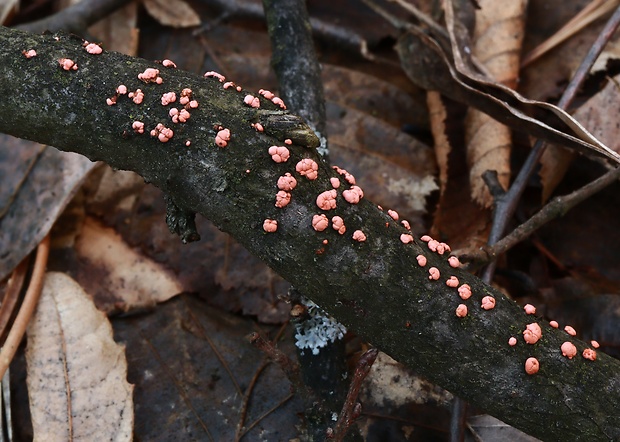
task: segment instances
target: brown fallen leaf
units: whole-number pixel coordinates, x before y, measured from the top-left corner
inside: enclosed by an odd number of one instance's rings
[[[200,17],[192,7],[183,0],[144,0],[143,3],[148,13],[160,23],[165,26],[170,26],[178,28],[197,26],[201,24]]]
[[[115,343],[112,336],[112,328],[105,315],[96,309],[90,298],[77,283],[65,274],[52,272],[47,274],[42,294],[35,315],[29,325],[26,357],[28,368],[27,382],[34,435],[34,440],[102,440],[131,441],[133,432],[133,386],[126,381],[127,369],[124,347]]]

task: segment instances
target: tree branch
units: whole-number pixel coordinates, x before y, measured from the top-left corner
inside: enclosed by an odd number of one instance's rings
[[[561,355],[560,345],[571,340],[581,353],[588,345],[550,326],[547,322],[525,314],[518,305],[472,275],[449,266],[446,255],[433,254],[423,242],[402,243],[399,237],[408,231],[366,199],[357,204],[347,204],[341,193],[349,187],[342,179],[335,210],[321,211],[315,203],[319,193],[332,189],[330,178],[339,177],[308,145],[317,144],[308,127],[261,96],[259,110],[242,104],[245,93],[223,88],[218,79],[203,77],[115,53],[88,54],[78,39],[55,35],[37,36],[0,27],[0,131],[102,160],[117,168],[133,170],[163,190],[180,210],[199,212],[265,262],[302,292],[368,341],[432,381],[512,425],[546,440],[620,440],[620,362],[601,353],[594,362],[578,356],[570,360]],[[179,95],[184,88],[192,88],[192,97],[200,103],[186,123],[173,124],[168,115],[170,106],[161,105],[161,94],[174,90]],[[278,178],[288,172],[298,180],[290,204],[283,208],[274,207]],[[312,216],[321,213],[343,217],[347,230],[343,236],[331,228],[319,233],[312,228]],[[145,91],[144,103],[138,105],[122,94],[114,106],[105,104],[120,84]],[[295,164],[304,157],[318,162],[318,178],[310,181],[295,171]],[[275,163],[268,152],[270,145],[283,145],[284,138],[293,139],[288,162]],[[465,301],[445,283],[450,275],[471,286],[474,295]],[[543,338],[533,345],[525,344],[521,334],[532,321],[540,323]],[[147,68],[158,67],[164,84],[144,83],[136,76]],[[148,134],[160,122],[175,133],[166,144]],[[230,129],[231,137],[226,148],[217,147],[214,140],[220,126]],[[528,357],[537,357],[541,370],[535,375],[525,374],[524,365]],[[78,70],[64,71],[57,60],[68,57],[78,63]],[[278,231],[268,234],[262,229],[264,219],[277,219]],[[486,311],[480,307],[483,296],[495,297],[496,308]],[[454,309],[465,302],[470,313],[458,319]],[[145,122],[145,134],[136,134],[132,128],[133,121]],[[363,243],[352,240],[352,232],[362,230],[368,238]],[[431,265],[442,273],[438,281],[428,279]],[[35,49],[39,55],[28,60],[21,51]],[[261,121],[267,132],[259,133],[250,124]],[[420,268],[415,256],[424,254],[429,262]],[[513,348],[506,343],[512,335],[519,341]]]

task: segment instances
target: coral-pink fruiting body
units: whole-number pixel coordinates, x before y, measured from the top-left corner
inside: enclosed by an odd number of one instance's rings
[[[357,186],[352,186],[350,189],[343,191],[343,196],[345,200],[351,204],[357,204],[363,196],[364,194],[361,188]]]
[[[510,346],[515,346],[517,343],[517,339],[514,337],[510,337],[508,342]]]
[[[272,100],[275,96],[276,95],[271,92],[267,90],[261,89],[259,90],[259,94],[266,98],[268,100]]]
[[[336,172],[344,177],[345,181],[351,185],[355,185],[356,183],[355,177],[344,169],[341,168],[337,166],[332,166],[332,167]]]
[[[324,231],[329,225],[329,221],[326,215],[322,214],[318,215],[314,215],[312,221],[312,225],[315,230],[321,232],[319,231]]]
[[[161,98],[161,104],[164,105],[164,106],[176,101],[176,96],[175,92],[171,91],[171,92],[164,93]]]
[[[293,144],[291,139],[288,138],[284,140],[284,144],[288,145],[292,145]]]
[[[252,95],[249,94],[244,97],[244,103],[249,106],[253,108],[259,108],[260,106],[260,100]]]
[[[72,60],[67,58],[62,58],[58,60],[60,65],[63,69],[67,71],[72,70],[76,70],[78,69],[78,65]]]
[[[597,350],[600,346],[600,344],[595,340],[591,340],[591,343],[592,347],[596,348]]]
[[[228,143],[229,140],[230,142],[231,135],[230,130],[226,128],[222,128],[224,129],[219,130],[215,138],[215,143],[220,147],[226,147]]]
[[[230,81],[223,83],[223,88],[226,89],[228,89],[235,86],[234,82]]]
[[[281,98],[277,97],[273,97],[271,100],[273,104],[278,105],[281,109],[286,110],[287,108],[285,104]]]
[[[116,93],[120,95],[122,95],[127,94],[128,90],[126,86],[122,84],[116,88]]]
[[[288,172],[283,176],[278,177],[277,186],[280,190],[289,191],[293,190],[296,186],[297,184],[297,180]]]
[[[405,229],[410,230],[411,230],[411,228],[410,223],[406,220],[401,220],[401,223]]]
[[[401,234],[400,237],[400,241],[405,244],[408,244],[414,241],[414,239],[412,235],[410,234]]]
[[[214,71],[209,71],[204,74],[204,77],[212,77],[216,78],[221,82],[223,83],[225,81],[225,77],[222,75]]]
[[[459,304],[457,308],[456,309],[456,316],[461,318],[466,316],[468,312],[467,306],[464,304]]]
[[[454,268],[458,268],[460,267],[460,263],[459,259],[455,256],[451,256],[448,258],[448,262],[450,266]]]
[[[291,199],[291,195],[290,193],[283,190],[280,190],[276,195],[276,199],[275,206],[279,208],[282,208],[289,204]]]
[[[117,101],[117,97],[115,96],[111,97],[106,99],[106,104],[109,106],[115,105]]]
[[[424,235],[420,237],[420,240],[424,242],[428,242],[427,243],[431,241],[432,239],[433,238],[428,235]]]
[[[540,367],[539,363],[537,359],[533,357],[531,357],[526,360],[525,365],[525,370],[527,374],[532,375],[538,372]]]
[[[154,68],[148,68],[143,72],[138,74],[138,79],[146,83],[150,83],[153,82],[159,84],[160,84],[164,81],[159,76],[159,70]]]
[[[188,148],[191,144],[191,141],[189,140],[187,140],[185,144]]]
[[[23,51],[22,54],[28,59],[32,58],[36,56],[37,56],[36,50],[32,49],[31,49],[27,51]]]
[[[435,267],[431,267],[429,270],[429,279],[432,280],[438,280],[440,277],[440,270]]]
[[[144,93],[140,90],[142,89],[138,89],[134,92],[129,92],[128,97],[132,99],[135,104],[140,104],[142,103],[144,98]]]
[[[449,252],[451,251],[451,247],[446,243],[442,242],[441,241],[440,246],[442,246],[444,250]],[[443,254],[442,252],[441,254]]]
[[[265,219],[263,225],[263,230],[268,233],[272,233],[276,231],[278,226],[278,224],[276,220],[269,219]]]
[[[268,149],[268,153],[271,155],[273,162],[280,163],[285,162],[289,159],[290,155],[289,151],[286,147],[282,146],[272,146]]]
[[[390,209],[389,211],[388,209],[388,215],[397,222],[399,220],[399,216],[398,212],[395,211]]]
[[[577,353],[577,349],[575,345],[570,342],[566,341],[561,346],[562,355],[570,359],[572,359]]]
[[[255,130],[259,132],[263,132],[264,131],[264,127],[259,123],[252,123],[251,125]]]
[[[485,310],[490,310],[494,308],[496,303],[496,299],[491,296],[486,296],[482,298],[481,307]]]
[[[427,244],[428,247],[431,251],[436,252],[439,245],[439,242],[433,239],[430,239]]]
[[[549,325],[554,328],[558,328],[559,326],[558,322],[553,320],[549,322]]]
[[[197,100],[191,100],[189,103],[189,107],[193,109],[194,109],[198,108],[199,104]]]
[[[339,216],[333,216],[331,222],[332,220],[332,227],[335,231],[336,229],[340,235],[343,235],[346,231],[346,227],[344,224],[344,219]]]
[[[437,244],[436,251],[439,255],[443,255],[446,251],[449,251],[449,247],[445,247],[448,245],[446,243],[441,242]]]
[[[162,123],[158,123],[155,129],[151,130],[150,135],[159,139],[159,141],[164,143],[168,141],[172,138],[174,134],[172,130],[168,128],[165,127]]]
[[[316,199],[316,203],[319,208],[323,210],[330,210],[336,208],[336,203],[337,191],[333,189],[331,190],[325,191],[318,195]]]
[[[164,59],[162,62],[162,64],[164,67],[171,68],[177,68],[177,65],[172,61],[168,59]]]
[[[462,284],[458,289],[459,296],[464,300],[468,299],[470,298],[472,294],[471,287],[467,284]]]
[[[318,164],[313,160],[308,158],[304,158],[296,164],[296,171],[310,180],[315,180],[318,176]]]
[[[582,354],[583,358],[593,361],[595,361],[597,356],[596,353],[596,351],[588,348],[585,348]]]
[[[419,254],[421,255],[417,255],[416,259],[418,264],[420,267],[424,267],[427,263],[427,258],[423,255]]]
[[[459,286],[459,281],[457,277],[455,276],[450,276],[450,277],[446,282],[446,284],[448,287],[455,288]]]
[[[576,336],[576,332],[574,328],[571,326],[568,325],[564,327],[565,332],[572,336]]]
[[[365,234],[360,230],[356,230],[353,234],[352,239],[359,242],[363,242],[366,241],[367,238]]]
[[[533,305],[529,304],[527,304],[524,306],[524,310],[526,314],[534,315],[536,313],[536,309]]]
[[[332,186],[334,189],[338,189],[340,186],[340,181],[339,179],[335,177],[331,177],[330,180],[330,182]]]
[[[535,344],[542,336],[542,331],[538,323],[531,323],[526,326],[526,328],[523,332],[524,340],[529,344]]]
[[[136,133],[140,134],[144,133],[144,123],[139,121],[134,121],[132,124],[132,128]]]
[[[171,108],[168,114],[172,117],[171,118],[174,123],[184,123],[190,118],[190,114],[186,109],[182,108],[180,111],[176,108]]]
[[[102,53],[102,48],[98,45],[94,43],[88,43],[85,47],[86,51],[91,54],[96,55],[98,55]]]

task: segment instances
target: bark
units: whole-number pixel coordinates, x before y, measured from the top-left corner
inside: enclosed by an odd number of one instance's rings
[[[133,170],[163,190],[182,211],[201,213],[273,268],[299,290],[369,342],[437,384],[512,425],[544,440],[620,440],[620,362],[599,352],[595,363],[578,356],[570,360],[561,355],[560,345],[571,340],[581,353],[588,345],[549,326],[547,322],[525,313],[518,305],[472,275],[449,266],[446,257],[430,252],[423,242],[404,244],[398,239],[406,230],[365,198],[356,205],[348,204],[342,196],[345,181],[338,190],[337,208],[324,213],[329,216],[340,215],[348,228],[344,236],[331,229],[318,233],[311,226],[312,215],[323,212],[316,206],[316,195],[331,188],[329,178],[337,176],[308,145],[317,143],[309,128],[262,98],[260,110],[243,105],[244,93],[224,89],[218,81],[115,53],[87,54],[78,39],[65,36],[38,36],[0,27],[0,131],[105,161],[116,168]],[[179,93],[189,87],[200,104],[186,124],[173,124],[159,98],[169,90]],[[299,180],[289,205],[281,209],[274,207],[277,178],[288,171]],[[145,102],[138,106],[122,95],[114,106],[105,105],[119,84],[145,91]],[[298,143],[289,147],[292,156],[286,163],[275,163],[266,150],[285,138],[291,138]],[[295,165],[301,158],[311,158],[319,163],[319,179],[311,181],[295,173]],[[451,274],[472,287],[473,296],[465,302],[444,282]],[[529,322],[541,323],[543,338],[532,346],[524,343],[521,333]],[[165,144],[149,136],[147,132],[160,122],[174,130],[174,137]],[[164,84],[145,84],[136,77],[148,67],[159,67]],[[214,140],[219,125],[230,129],[232,136],[225,149],[216,146]],[[534,375],[524,373],[525,360],[532,356],[540,360],[540,371]],[[63,71],[57,61],[68,57],[78,62],[78,71]],[[262,227],[265,218],[278,220],[278,232],[265,234]],[[488,311],[480,309],[481,298],[488,295],[496,298],[496,308]],[[131,127],[133,120],[144,121],[147,134],[135,134]],[[466,303],[470,313],[460,320],[454,313],[459,303]],[[437,282],[428,279],[428,267],[438,267],[442,276]],[[362,243],[352,240],[352,233],[360,228],[368,238]],[[249,124],[262,120],[267,133],[257,133]],[[429,260],[425,268],[418,266],[416,256],[423,253]],[[27,60],[21,51],[36,48],[38,56]],[[520,342],[513,348],[506,344],[512,335]]]

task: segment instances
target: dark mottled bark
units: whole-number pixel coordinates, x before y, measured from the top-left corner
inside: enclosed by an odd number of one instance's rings
[[[338,190],[337,207],[326,214],[343,216],[348,230],[343,236],[331,229],[318,233],[311,228],[311,216],[321,212],[314,201],[319,193],[332,188],[328,179],[337,175],[320,160],[315,150],[299,145],[290,146],[291,157],[286,163],[274,163],[266,149],[281,141],[257,132],[249,125],[267,115],[280,115],[280,111],[263,99],[260,111],[243,105],[243,93],[223,89],[219,81],[160,67],[163,85],[145,84],[137,79],[137,74],[156,64],[110,52],[97,56],[85,53],[80,41],[67,37],[37,36],[0,27],[0,131],[106,161],[114,167],[133,170],[163,190],[180,210],[199,212],[234,237],[307,296],[374,345],[432,381],[524,431],[547,440],[620,440],[620,362],[601,353],[595,363],[578,356],[571,360],[561,356],[560,347],[565,340],[573,341],[581,354],[586,344],[534,317],[526,315],[518,305],[472,275],[449,267],[445,255],[432,254],[422,242],[404,244],[398,239],[405,229],[365,198],[357,206],[346,203],[341,195],[345,184]],[[189,86],[200,104],[186,124],[173,125],[160,101],[161,93],[180,90]],[[279,209],[274,206],[277,178],[288,171],[298,178],[289,206]],[[173,138],[164,144],[146,134],[136,135],[130,127],[134,120],[144,121],[148,131],[160,122],[176,130]],[[145,102],[137,106],[123,95],[114,106],[105,105],[119,84],[146,92]],[[312,158],[319,162],[319,179],[310,181],[295,172],[295,164],[302,158]],[[472,287],[474,295],[465,302],[444,282],[450,274]],[[533,346],[524,343],[521,334],[527,324],[534,321],[541,323],[543,338]],[[232,136],[226,148],[218,148],[213,141],[219,124],[230,129]],[[526,375],[523,362],[532,355],[540,360],[540,373]],[[80,65],[77,71],[62,71],[57,60],[63,57],[73,58]],[[496,298],[497,306],[488,312],[480,309],[480,299],[488,294]],[[278,232],[266,234],[261,227],[265,218],[278,220]],[[454,313],[461,301],[469,307],[468,316],[459,320]],[[428,280],[428,267],[436,266],[442,274],[440,281]],[[357,228],[364,231],[368,239],[361,244],[350,237]],[[425,254],[429,262],[425,268],[418,267],[416,255]],[[34,48],[40,55],[26,60],[21,51]],[[507,345],[510,335],[520,340],[515,348]]]

